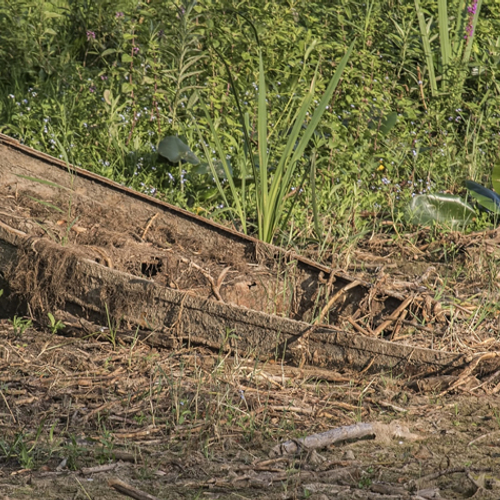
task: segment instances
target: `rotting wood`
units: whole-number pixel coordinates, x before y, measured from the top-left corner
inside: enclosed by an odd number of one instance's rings
[[[499,352],[489,352],[487,353],[481,354],[474,357],[468,365],[454,382],[445,390],[440,393],[439,396],[440,397],[462,385],[465,385],[473,372],[482,361],[490,359],[499,358],[500,354]]]
[[[0,270],[6,271],[21,252],[27,252],[33,256],[26,260],[32,263],[46,253],[58,254],[64,252],[72,255],[74,266],[72,270],[72,283],[68,283],[60,298],[74,314],[78,311],[83,318],[100,315],[102,321],[106,321],[106,309],[113,300],[117,316],[130,324],[153,329],[151,339],[161,345],[175,339],[181,342],[191,342],[264,360],[282,357],[293,364],[299,364],[306,353],[307,364],[325,368],[346,368],[361,370],[371,363],[370,371],[391,370],[393,374],[400,373],[411,374],[417,372],[421,375],[452,372],[463,367],[468,361],[466,355],[402,345],[347,332],[326,326],[319,327],[307,338],[307,344],[295,348],[294,341],[301,338],[304,332],[311,328],[310,324],[197,297],[176,290],[163,287],[145,278],[140,278],[109,268],[73,254],[71,250],[44,239],[33,240],[16,232],[8,231],[0,222],[0,248]],[[111,295],[117,291],[121,292],[118,297]],[[52,304],[53,311],[57,304]]]
[[[318,317],[315,321],[315,323],[321,323],[324,318],[328,313],[331,308],[338,299],[349,290],[358,286],[362,284],[357,280],[350,283],[344,287],[339,290],[328,302],[321,311]]]
[[[230,248],[236,262],[246,262],[250,254],[279,265],[287,262],[295,261],[299,275],[295,288],[305,296],[299,297],[301,310],[293,315],[294,319],[312,321],[318,312],[312,297],[323,291],[319,278],[321,273],[328,277],[325,281],[330,285],[335,282],[335,286],[327,288],[333,294],[355,281],[359,281],[358,290],[348,296],[347,306],[353,307],[371,288],[371,284],[353,277],[341,270],[334,270],[291,252],[264,243],[184,210],[130,189],[108,179],[71,165],[21,144],[10,137],[0,134],[0,167],[7,184],[16,183],[16,193],[25,190],[36,190],[39,198],[44,200],[46,196],[59,196],[59,189],[44,182],[49,181],[65,188],[75,201],[87,199],[99,210],[117,206],[125,207],[135,214],[142,213],[136,237],[143,242],[146,235],[150,236],[153,227],[151,223],[155,220],[155,227],[170,227],[178,237],[193,241],[201,238],[207,248]],[[380,303],[380,314],[388,316],[406,296],[398,291],[377,289],[377,293],[390,299]],[[220,271],[213,270],[206,277],[211,292],[219,301],[230,302],[218,288],[213,276],[220,275]],[[243,297],[238,304],[267,312],[264,308],[246,303]],[[265,290],[260,292],[262,302],[267,295]],[[44,184],[28,180],[43,179]],[[225,284],[226,293],[238,291],[233,289],[229,290]],[[202,269],[207,269],[203,262],[198,262]],[[277,303],[271,296],[271,302]],[[317,307],[323,307],[320,302]]]
[[[175,280],[147,285],[152,280],[144,280],[136,270],[131,271],[134,276],[125,273],[115,246],[109,245],[110,255],[103,254],[103,248],[87,244],[76,247],[78,264],[84,275],[86,267],[102,261],[122,274],[108,275],[97,267],[85,277],[86,294],[80,295],[70,281],[68,291],[60,298],[85,316],[102,316],[103,306],[126,304],[123,315],[118,309],[114,314],[130,323],[153,328],[150,339],[158,345],[187,342],[201,343],[213,349],[225,349],[248,354],[262,353],[263,360],[286,353],[286,359],[295,363],[337,368],[346,366],[360,370],[370,367],[370,371],[389,369],[396,373],[419,373],[424,376],[432,372],[451,372],[465,362],[465,355],[445,353],[437,355],[435,351],[384,343],[372,344],[361,335],[354,335],[337,328],[310,323],[323,307],[322,299],[344,295],[347,299],[338,302],[332,310],[326,310],[326,322],[343,326],[350,314],[348,310],[340,311],[343,306],[355,310],[367,295],[377,303],[377,318],[369,317],[371,324],[390,319],[393,312],[409,297],[392,285],[388,290],[379,282],[376,286],[338,270],[334,270],[282,249],[261,242],[186,211],[132,190],[90,172],[71,166],[55,158],[22,145],[16,140],[0,134],[0,167],[7,200],[11,197],[7,186],[13,185],[12,193],[16,194],[16,206],[9,207],[10,234],[25,226],[28,234],[35,225],[29,207],[19,204],[23,194],[40,190],[39,198],[59,196],[60,189],[49,183],[56,182],[73,201],[90,203],[91,208],[105,215],[114,207],[126,207],[125,216],[142,214],[130,237],[143,245],[130,254],[130,258],[139,258],[150,247],[169,255],[175,254],[168,236],[184,238],[188,244],[178,246],[188,257],[176,254],[171,266],[184,263],[184,269],[195,268],[203,275],[204,295],[199,293],[196,307],[188,303],[192,293],[200,291],[189,285],[178,287]],[[235,271],[226,272],[229,266],[245,260],[251,271],[259,269],[269,280],[262,279],[257,306],[247,301],[257,281],[236,283],[244,288],[245,300],[235,303],[250,308],[250,333],[238,322],[245,317],[231,309]],[[212,259],[206,267],[195,244],[199,236],[203,236],[204,246],[210,248],[230,247],[233,252],[234,262],[219,261],[206,253]],[[403,316],[407,310],[417,317],[434,303],[417,295],[396,321],[390,338],[399,335],[398,325],[408,325]],[[287,268],[278,279],[274,271],[281,266],[300,270],[298,274],[290,273],[293,289],[288,297],[285,289],[273,290],[271,284],[288,281]],[[202,311],[206,304],[212,306],[211,296],[215,296],[220,303],[228,305],[230,313],[223,312],[216,318],[207,318],[209,311]],[[263,320],[259,326],[254,325],[253,312],[261,312],[264,318],[275,318],[284,315],[300,322],[281,324],[281,319]],[[164,285],[185,290],[181,295],[163,295]],[[161,236],[167,239],[161,244],[152,239],[159,226],[168,228]],[[193,324],[203,317],[210,326],[205,334],[203,326]],[[97,226],[92,219],[85,231],[87,235]],[[36,238],[31,240],[35,250],[44,245]],[[155,316],[152,305],[160,303],[159,315]],[[25,210],[25,217],[19,216],[17,209]],[[265,339],[265,346],[260,346],[259,339]],[[130,307],[130,301],[136,301],[136,307]],[[277,316],[265,315],[272,310]],[[117,222],[112,218],[112,230]],[[281,296],[283,304],[277,305]]]

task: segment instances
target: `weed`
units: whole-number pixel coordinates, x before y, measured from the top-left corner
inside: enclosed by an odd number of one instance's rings
[[[455,426],[459,426],[460,424],[460,422],[458,418],[459,412],[458,403],[455,403],[454,406],[454,417],[456,417],[452,420],[452,424]]]
[[[105,308],[108,327],[108,332],[107,337],[113,346],[114,349],[116,349],[117,323],[117,322],[112,319],[109,312],[108,306],[109,305],[105,304]]]
[[[12,320],[8,320],[12,325],[14,332],[14,334],[18,337],[22,336],[26,331],[27,329],[31,328],[32,324],[32,320],[15,315]]]
[[[69,437],[69,441],[61,446],[63,456],[65,456],[66,460],[67,467],[71,470],[78,470],[80,466],[80,460],[81,456],[87,453],[88,449],[80,444],[79,443],[77,438],[73,433]]]
[[[481,17],[478,7],[472,16],[464,10],[472,4],[442,1],[431,3],[405,2],[396,10],[392,0],[350,4],[345,10],[327,2],[310,2],[301,7],[300,22],[294,6],[266,0],[258,10],[249,0],[196,3],[190,0],[181,8],[168,1],[157,5],[123,0],[119,18],[110,2],[86,13],[85,22],[66,15],[67,9],[86,9],[84,0],[62,1],[55,4],[25,0],[21,12],[9,3],[2,12],[6,21],[0,34],[0,63],[11,70],[0,75],[0,129],[30,146],[92,170],[133,188],[220,220],[234,220],[234,226],[250,232],[262,225],[261,238],[269,240],[274,222],[280,227],[274,238],[300,247],[314,239],[323,248],[350,248],[358,234],[373,227],[373,221],[359,216],[364,211],[398,220],[405,204],[416,194],[444,191],[459,192],[465,178],[489,179],[497,157],[500,91],[495,83],[499,50],[500,11],[491,8]],[[167,135],[183,137],[206,166],[158,164],[157,149],[161,137]],[[346,53],[353,38],[358,42],[342,75],[342,92],[337,92],[325,103],[319,98],[336,72],[338,59]],[[319,112],[325,114],[301,153],[302,143],[293,143],[294,123],[305,133]],[[76,220],[72,204],[63,207],[67,232],[60,237],[47,226],[43,230],[64,245]],[[290,141],[298,162],[281,174],[277,167]],[[293,109],[299,97],[309,95],[311,108],[302,118]],[[228,85],[228,70],[216,52],[226,55],[234,85]],[[209,148],[219,136],[220,148]],[[273,68],[265,75],[256,68]],[[328,19],[328,23],[316,23],[311,19]],[[313,79],[318,92],[311,96]],[[266,214],[263,203],[267,199],[270,209]],[[250,35],[258,25],[258,38]],[[273,196],[282,206],[272,205]]]
[[[4,458],[8,460],[13,458],[16,459],[20,466],[25,469],[31,469],[35,467],[37,451],[37,445],[46,419],[42,419],[34,436],[29,435],[24,433],[24,430],[19,432],[15,435],[11,444],[9,444],[3,440],[0,440],[0,448]]]
[[[364,471],[362,472],[362,476],[358,483],[358,487],[361,489],[368,489],[372,484],[372,479],[374,472],[374,471],[373,467],[369,467]]]
[[[98,457],[101,464],[109,462],[113,457],[114,441],[114,437],[112,433],[107,429],[104,423],[101,424],[102,427],[100,432],[99,441],[100,446],[97,450]]]
[[[52,335],[57,334],[58,331],[64,329],[65,325],[62,321],[58,320],[56,321],[55,317],[49,312],[48,315],[49,320],[49,324],[48,326],[50,330]]]
[[[495,408],[493,411],[494,418],[499,428],[500,428],[500,412],[499,410]]]

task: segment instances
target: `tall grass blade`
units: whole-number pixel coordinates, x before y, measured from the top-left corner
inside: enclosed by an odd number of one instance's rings
[[[316,176],[316,162],[317,152],[315,149],[312,154],[311,161],[310,181],[311,185],[311,196],[313,213],[314,225],[317,238],[321,239],[323,233],[319,216],[317,204],[316,184],[315,180]]]
[[[260,186],[261,191],[260,195],[261,201],[261,209],[265,212],[267,212],[268,206],[268,169],[268,158],[267,127],[266,86],[264,69],[262,51],[259,51],[259,67],[258,100],[258,116],[257,120],[258,136],[258,145],[259,163],[260,177],[261,181]]]
[[[15,174],[16,176],[24,179],[42,184],[43,184],[58,188],[68,190],[68,188],[66,187],[53,182],[38,178],[23,175],[19,174]]]
[[[214,48],[215,51],[223,63],[226,69],[237,107],[244,138],[245,147],[252,169],[252,173],[254,178],[256,191],[259,192],[261,179],[259,177],[256,166],[252,143],[250,139],[250,130],[248,122],[245,120],[237,90],[229,65],[224,57],[218,50]],[[261,208],[259,203],[257,203],[257,210],[258,218],[260,221],[261,215]]]
[[[457,11],[456,21],[455,26],[455,31],[454,38],[452,46],[452,59],[458,59],[463,50],[466,23],[467,21],[467,11],[466,4],[465,0],[459,0]]]
[[[239,169],[242,176],[242,193],[238,192],[231,172],[227,164],[221,142],[207,108],[200,98],[200,102],[215,143],[215,147],[227,178],[235,205],[234,211],[240,219],[246,233],[246,212],[245,181],[247,174],[245,161],[250,161],[255,182],[255,204],[257,212],[259,239],[270,243],[277,229],[284,222],[282,217],[287,195],[290,191],[297,165],[330,102],[353,49],[353,42],[339,64],[305,130],[300,138],[314,94],[318,71],[318,67],[309,90],[292,120],[294,124],[288,136],[289,137],[272,176],[269,171],[270,147],[268,141],[267,120],[266,85],[262,53],[259,54],[259,76],[258,113],[257,119],[259,168],[257,169],[250,136],[250,126],[248,114],[243,112],[229,66],[222,55],[218,53],[226,68],[235,99],[240,118],[244,139],[245,160]],[[205,144],[198,126],[195,121],[196,126],[214,181],[226,204],[228,201],[212,160],[210,151]]]
[[[275,217],[279,220],[284,207],[284,203],[279,203],[283,198],[290,185],[296,164],[303,155],[306,148],[310,140],[329,104],[352,52],[354,44],[353,42],[339,64],[338,67],[314,112],[312,117],[291,158],[289,166],[284,172],[283,180],[274,192]],[[312,96],[313,85],[309,96],[312,100]]]
[[[451,51],[448,28],[448,21],[447,0],[438,0],[438,20],[440,36],[441,57],[442,69],[442,87],[444,91],[447,84]]]
[[[470,60],[472,48],[473,41],[476,29],[476,27],[482,3],[482,0],[477,0],[476,11],[472,19],[471,26],[472,30],[470,35],[467,39],[463,57],[463,62],[467,64]]]
[[[421,34],[422,42],[428,70],[431,90],[433,96],[437,96],[438,93],[434,67],[434,63],[430,43],[429,34],[429,30],[426,24],[423,12],[420,6],[419,0],[415,0],[415,6]]]
[[[216,149],[224,171],[224,173],[229,184],[235,207],[235,211],[241,223],[243,231],[246,235],[247,230],[246,221],[245,199],[241,197],[239,192],[234,183],[233,176],[227,163],[225,153],[219,138],[219,135],[210,116],[208,109],[200,97],[199,102],[205,115],[208,124],[214,141]],[[212,154],[210,150],[206,145],[196,121],[194,121],[204,152],[207,161],[209,166],[215,183],[227,207],[231,206],[226,196],[221,182],[215,166],[212,159]],[[233,223],[234,218],[232,217]]]

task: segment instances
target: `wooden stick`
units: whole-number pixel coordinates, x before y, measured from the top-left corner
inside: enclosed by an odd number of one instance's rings
[[[144,230],[142,235],[142,239],[144,240],[147,233],[155,219],[159,216],[159,213],[157,212],[151,217],[146,226]]]
[[[108,485],[124,495],[128,496],[137,500],[159,500],[158,497],[154,496],[142,491],[135,488],[120,480],[116,479],[113,479],[108,482]]]
[[[362,327],[350,316],[348,318],[347,316],[347,321],[360,333],[361,333],[366,336],[372,336],[373,334],[372,330],[368,331],[366,330]]]
[[[415,296],[411,295],[404,300],[400,305],[391,315],[388,319],[383,322],[376,328],[374,332],[373,331],[374,336],[378,336],[386,328],[392,323],[397,320],[400,314],[407,308],[409,304],[413,301],[414,297]]]
[[[337,292],[329,301],[324,307],[315,321],[315,324],[321,323],[321,322],[324,317],[329,311],[334,303],[339,299],[339,297],[349,290],[358,286],[361,284],[359,281],[355,280],[344,287]]]
[[[270,454],[271,458],[293,454],[297,453],[301,448],[308,451],[328,446],[340,442],[348,440],[357,440],[368,437],[375,438],[375,430],[371,423],[359,423],[354,425],[335,428],[322,433],[310,435],[303,438],[290,440],[273,447]]]

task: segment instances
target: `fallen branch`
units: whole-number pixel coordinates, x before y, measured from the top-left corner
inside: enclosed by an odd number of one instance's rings
[[[302,449],[307,452],[315,449],[324,448],[331,445],[346,441],[353,441],[363,439],[386,439],[395,437],[413,440],[419,439],[419,436],[410,433],[407,428],[401,427],[397,422],[393,422],[389,425],[377,423],[361,423],[349,426],[345,426],[337,428],[321,433],[315,434],[301,438],[284,442],[272,448],[270,452],[270,457],[289,455],[297,453]]]
[[[125,495],[138,500],[159,500],[158,497],[149,494],[131,486],[124,482],[117,479],[113,479],[108,482],[109,486],[113,488],[117,491]]]

